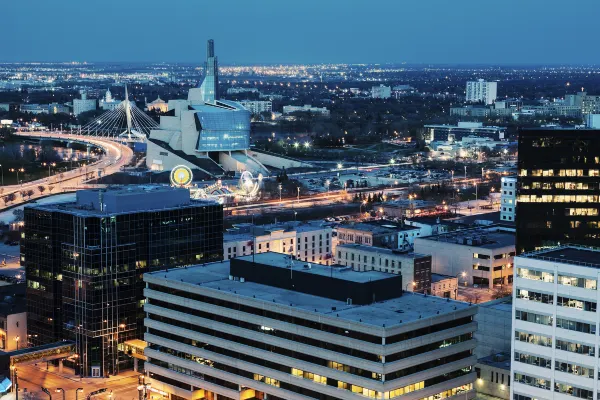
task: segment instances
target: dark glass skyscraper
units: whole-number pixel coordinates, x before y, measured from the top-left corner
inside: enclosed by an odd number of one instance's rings
[[[27,281],[28,325],[31,343],[35,346],[69,338],[77,343],[81,373],[87,376],[116,374],[129,358],[119,355],[118,345],[126,341],[143,338],[143,288],[142,275],[146,272],[219,260],[222,258],[222,205],[208,201],[191,201],[187,190],[161,187],[78,191],[76,203],[43,205],[25,208],[25,227],[21,250],[22,263],[26,269]]]
[[[560,244],[570,243],[596,246],[600,245],[600,130],[551,129],[551,130],[534,129],[520,131],[518,153],[517,214],[516,218],[517,230],[517,253]]]

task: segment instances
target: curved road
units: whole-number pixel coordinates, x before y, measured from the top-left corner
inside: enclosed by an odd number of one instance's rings
[[[66,140],[73,140],[91,144],[101,148],[107,153],[97,161],[91,164],[60,174],[53,175],[49,178],[45,178],[34,181],[24,183],[20,185],[8,185],[3,187],[2,196],[12,193],[17,193],[16,200],[7,205],[12,206],[22,203],[24,199],[18,194],[22,191],[27,190],[33,190],[35,194],[25,200],[33,199],[43,196],[39,192],[37,188],[41,185],[46,187],[51,184],[54,186],[52,193],[56,193],[68,191],[73,191],[77,188],[81,188],[81,184],[88,173],[96,171],[102,171],[103,176],[109,175],[119,171],[130,162],[133,156],[133,151],[127,146],[106,138],[100,138],[80,135],[64,134],[59,134],[52,132],[26,132],[28,133],[17,132],[16,135],[31,138]],[[6,204],[2,203],[0,210],[6,208]]]

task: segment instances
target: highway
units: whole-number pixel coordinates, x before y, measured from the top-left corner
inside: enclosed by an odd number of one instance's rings
[[[23,183],[19,185],[8,185],[3,187],[2,196],[12,193],[16,194],[16,199],[8,204],[3,203],[0,206],[0,211],[8,206],[12,206],[23,203],[28,200],[38,198],[44,196],[38,190],[38,186],[45,186],[46,188],[50,185],[54,186],[52,193],[57,193],[76,190],[78,188],[82,188],[82,184],[86,179],[88,173],[92,172],[96,172],[96,177],[99,171],[103,176],[112,174],[119,171],[122,167],[130,163],[133,156],[133,151],[127,146],[106,138],[99,138],[81,135],[63,134],[52,132],[17,132],[16,135],[24,137],[63,140],[73,140],[92,144],[103,149],[106,154],[102,156],[99,160],[93,163],[64,173],[53,175],[50,177]],[[24,198],[20,193],[31,189],[34,193],[31,197]],[[46,190],[46,194],[51,193]]]

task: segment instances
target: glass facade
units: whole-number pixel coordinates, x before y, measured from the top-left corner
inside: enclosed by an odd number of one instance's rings
[[[198,111],[195,115],[196,126],[199,132],[198,140],[196,149],[201,152],[231,151],[238,150],[244,150],[249,148],[250,124],[250,112],[237,103],[229,101],[217,101],[214,103],[208,103],[201,105],[192,107]]]
[[[118,344],[143,337],[143,274],[151,271],[222,260],[222,206],[206,202],[170,209],[99,215],[65,207],[52,210],[47,207],[26,208],[24,236],[22,240],[22,261],[27,273],[28,324],[31,344],[38,345],[68,339],[76,342],[78,357],[75,367],[84,375],[92,375],[91,369],[100,367],[100,374],[117,374],[131,360],[117,351]]]
[[[550,130],[522,130],[519,135],[519,146],[517,206],[517,253],[568,243],[597,246],[600,236],[599,198],[600,194],[600,130],[568,130],[564,129]]]

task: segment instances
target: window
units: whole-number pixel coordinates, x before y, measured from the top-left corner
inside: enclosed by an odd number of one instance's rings
[[[593,391],[576,387],[571,385],[555,381],[554,390],[556,392],[566,394],[571,396],[589,400],[593,400]]]
[[[569,286],[574,286],[592,290],[597,290],[597,283],[596,279],[584,278],[577,277],[573,276],[562,275],[558,275],[558,283],[562,285]]]
[[[557,328],[560,328],[578,332],[592,334],[596,334],[596,325],[587,323],[569,320],[562,318],[557,318],[556,323]]]
[[[573,298],[563,297],[565,296],[557,296],[557,305],[560,306],[582,310],[592,312],[596,312],[596,302],[586,301]]]
[[[490,256],[489,255],[474,253],[473,256],[473,258],[482,259],[490,259]]]
[[[543,315],[525,311],[515,310],[515,319],[544,325],[552,326],[553,321],[553,317],[549,315]]]
[[[526,364],[538,366],[543,368],[552,369],[552,363],[551,359],[549,359],[537,356],[519,352],[514,352],[514,360]]]
[[[546,304],[553,304],[553,300],[554,296],[551,294],[541,293],[523,289],[517,289],[516,293],[516,297],[522,299],[538,302]]]
[[[519,278],[542,281],[550,283],[554,282],[554,273],[544,271],[531,269],[521,268],[517,268],[517,275]]]
[[[552,347],[552,339],[551,337],[523,332],[515,331],[515,340],[529,343],[546,347]]]
[[[584,355],[595,356],[595,349],[594,345],[589,345],[566,341],[568,340],[558,339],[557,337],[555,347],[556,349]]]
[[[590,378],[594,378],[594,367],[588,367],[566,362],[555,360],[555,370],[570,373],[576,375]]]
[[[514,381],[523,384],[543,389],[550,390],[550,380],[548,379],[534,377],[515,372],[514,377]]]

